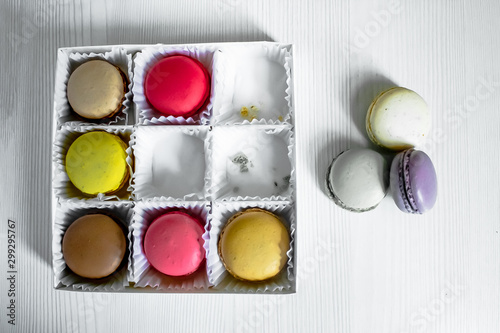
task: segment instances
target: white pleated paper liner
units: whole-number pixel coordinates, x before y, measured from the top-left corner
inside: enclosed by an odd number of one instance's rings
[[[210,126],[139,126],[132,136],[131,145],[134,152],[135,162],[135,174],[132,182],[133,194],[139,200],[156,199],[166,201],[192,201],[203,200],[208,196],[209,180],[211,169],[209,134]]]
[[[212,135],[212,184],[210,192],[213,200],[232,201],[286,201],[292,199],[295,181],[295,165],[293,133],[290,126],[253,125],[255,126],[228,126],[214,127]]]
[[[214,84],[215,97],[214,101],[213,124],[278,124],[287,123],[292,124],[293,104],[292,99],[293,81],[291,72],[292,66],[292,57],[290,51],[285,47],[270,43],[255,44],[232,46],[225,46],[216,52],[214,59],[214,64],[217,68]]]
[[[249,293],[280,292],[293,291],[295,287],[294,254],[295,220],[294,206],[289,202],[216,202],[212,208],[212,217],[207,258],[207,262],[209,278],[210,283],[214,285],[214,289],[226,292],[235,293]],[[219,256],[218,249],[218,243],[220,234],[230,217],[239,212],[251,208],[260,208],[271,212],[279,217],[289,232],[290,238],[290,250],[287,252],[288,260],[286,265],[279,274],[272,278],[261,282],[246,282],[235,278],[227,272],[224,265]]]
[[[132,56],[125,50],[118,47],[112,47],[111,51],[103,53],[74,53],[68,54],[61,52],[59,53],[56,74],[55,92],[54,99],[58,125],[72,125],[87,126],[99,124],[106,125],[127,125],[129,114],[133,115],[132,102],[133,69]],[[78,66],[88,61],[98,59],[105,60],[118,67],[128,78],[128,87],[123,103],[122,110],[112,117],[103,119],[86,119],[81,117],[72,110],[67,98],[67,84],[70,76]]]
[[[215,51],[215,46],[201,45],[163,45],[159,44],[152,47],[147,47],[135,55],[134,60],[135,65],[134,72],[134,83],[133,87],[134,99],[139,115],[138,123],[145,125],[205,125],[209,123],[212,111],[213,89],[213,78],[215,70],[213,67],[213,55]],[[198,113],[190,117],[186,118],[182,117],[166,116],[154,109],[147,100],[144,90],[144,84],[146,76],[150,69],[159,61],[164,58],[173,55],[184,55],[198,60],[208,71],[212,81],[209,99]]]
[[[121,223],[124,229],[125,237],[127,237],[127,231],[131,222],[133,213],[133,203],[129,202],[102,202],[84,203],[81,202],[77,203],[64,203],[58,206],[54,217],[52,246],[53,256],[54,288],[67,288],[75,290],[94,291],[121,291],[129,285],[128,278],[128,267],[130,260],[130,239],[128,239],[128,249],[124,261],[117,271],[109,276],[101,279],[90,279],[82,277],[72,272],[67,266],[62,253],[62,241],[67,228],[77,219],[88,214],[103,214],[112,217],[117,223]]]
[[[132,200],[132,189],[130,184],[133,177],[133,159],[132,150],[129,146],[126,150],[127,156],[126,161],[128,165],[130,176],[128,182],[115,193],[106,195],[101,192],[95,196],[89,196],[83,193],[73,185],[68,176],[65,167],[65,162],[66,154],[70,146],[77,138],[85,133],[92,131],[104,131],[119,136],[128,146],[134,128],[131,126],[63,126],[57,133],[54,141],[52,158],[54,163],[53,188],[56,197],[61,201],[75,202],[82,201]]]
[[[204,225],[205,232],[203,235],[205,252],[208,250],[210,215],[209,217],[210,205],[205,202],[167,202],[150,201],[146,202],[138,202],[134,208],[135,213],[133,218],[133,222],[130,228],[131,238],[133,243],[132,264],[132,282],[135,282],[134,288],[141,288],[149,287],[164,291],[177,291],[186,292],[207,290],[210,286],[207,275],[206,260],[202,263],[197,271],[187,276],[181,277],[168,276],[158,271],[150,265],[143,251],[143,239],[150,224],[158,217],[170,211],[182,211],[190,215],[198,218]]]

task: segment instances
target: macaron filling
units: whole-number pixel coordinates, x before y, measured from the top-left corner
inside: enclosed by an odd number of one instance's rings
[[[370,119],[371,119],[374,108],[374,107],[381,97],[390,91],[395,89],[398,87],[394,87],[380,93],[372,102],[369,107],[369,109],[367,115],[365,125],[366,123],[366,130],[369,137],[372,142],[376,143],[379,147],[384,148],[386,148],[380,143],[379,143],[375,136],[373,132],[372,125]]]
[[[418,213],[418,209],[415,202],[411,187],[410,176],[409,163],[411,155],[414,150],[412,149],[407,149],[401,156],[399,162],[399,187],[404,204],[406,210],[410,213]]]

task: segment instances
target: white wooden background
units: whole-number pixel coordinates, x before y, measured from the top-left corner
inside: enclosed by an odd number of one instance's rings
[[[265,0],[99,1],[60,0],[40,1],[3,0],[0,5],[0,144],[0,332],[342,332],[480,332],[500,332],[500,176],[498,171],[500,134],[500,2],[496,0],[390,0],[269,1]],[[66,46],[136,43],[176,43],[269,40],[294,43],[298,188],[298,293],[284,296],[239,295],[92,294],[57,291],[52,289],[50,198],[51,124],[56,48]],[[426,150],[436,164],[439,181],[438,203],[428,215],[412,216],[400,213],[388,196],[376,210],[362,214],[349,213],[335,206],[322,191],[325,170],[332,157],[347,147],[370,146],[363,127],[365,111],[376,93],[396,83],[419,92],[431,106],[434,126]],[[7,325],[7,219],[17,221],[17,326]]]

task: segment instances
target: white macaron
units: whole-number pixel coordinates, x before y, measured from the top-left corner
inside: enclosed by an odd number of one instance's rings
[[[402,87],[395,87],[381,93],[374,99],[369,108],[366,119],[366,129],[371,141],[380,146],[392,150],[399,151],[414,147],[418,147],[424,143],[429,133],[431,126],[431,118],[429,108],[423,98],[413,91]]]
[[[376,207],[386,195],[388,188],[388,168],[387,163],[382,155],[370,149],[350,149],[339,154],[333,161],[328,170],[326,184],[329,195],[337,205],[345,209],[356,212],[362,212],[370,210]]]

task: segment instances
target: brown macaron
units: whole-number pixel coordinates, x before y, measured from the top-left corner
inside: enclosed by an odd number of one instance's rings
[[[117,270],[123,260],[126,252],[127,242],[122,228],[111,217],[101,214],[90,214],[81,217],[76,220],[69,226],[64,235],[62,243],[62,252],[67,265],[75,274],[87,278],[96,279],[105,277],[110,275]]]
[[[74,111],[83,118],[92,119],[102,119],[112,117],[122,109],[127,90],[128,80],[125,74],[119,68],[104,60],[91,60],[80,65],[71,75],[68,81],[67,88],[67,95],[68,101]]]

